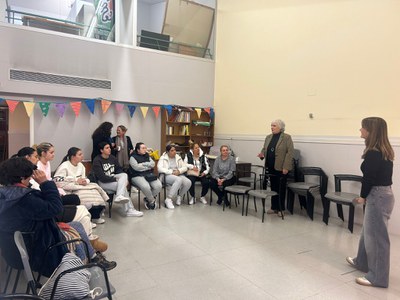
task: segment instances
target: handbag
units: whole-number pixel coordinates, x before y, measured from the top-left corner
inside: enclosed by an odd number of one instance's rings
[[[152,173],[151,173],[144,175],[144,179],[145,177],[146,181],[150,182],[154,181],[158,179],[158,177]]]

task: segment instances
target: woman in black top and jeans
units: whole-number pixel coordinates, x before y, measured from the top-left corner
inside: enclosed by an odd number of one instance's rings
[[[363,174],[362,185],[360,197],[356,198],[355,202],[361,204],[366,204],[363,226],[356,258],[347,257],[347,262],[359,270],[368,273],[363,277],[356,278],[357,283],[362,285],[369,286],[388,287],[389,279],[390,257],[390,242],[387,228],[388,222],[394,206],[394,196],[391,188],[393,167],[394,153],[389,141],[387,131],[387,125],[384,119],[376,117],[362,119],[361,137],[365,139],[365,143],[366,147],[362,157],[364,160],[361,165],[361,170]]]

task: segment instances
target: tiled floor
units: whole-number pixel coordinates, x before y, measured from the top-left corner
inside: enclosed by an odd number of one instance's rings
[[[115,299],[304,299],[400,299],[400,236],[391,236],[392,260],[391,264],[390,287],[386,289],[366,287],[355,284],[354,279],[362,274],[349,266],[345,261],[345,257],[356,253],[361,227],[355,226],[354,235],[348,231],[345,224],[335,218],[331,218],[329,226],[323,224],[321,215],[315,214],[315,221],[310,221],[300,210],[294,215],[287,215],[283,221],[276,216],[266,215],[265,223],[261,223],[261,214],[251,210],[248,217],[242,217],[239,207],[222,212],[222,207],[205,205],[198,203],[192,206],[183,205],[172,210],[163,209],[145,212],[144,218],[126,218],[119,215],[117,204],[113,209],[113,217],[94,231],[110,244],[107,257],[118,262],[117,268],[109,272],[110,278],[117,291]]]

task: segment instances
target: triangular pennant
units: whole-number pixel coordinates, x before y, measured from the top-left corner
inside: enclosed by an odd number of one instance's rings
[[[106,113],[110,106],[112,102],[107,100],[101,100],[101,103],[103,114]]]
[[[62,118],[65,112],[67,104],[63,103],[57,103],[54,105],[57,112],[60,117]]]
[[[168,116],[171,114],[173,109],[172,105],[164,105],[163,107],[166,109]]]
[[[137,106],[133,105],[128,104],[127,107],[129,111],[130,115],[131,119],[132,118],[134,113],[136,109],[136,107]]]
[[[44,116],[46,117],[49,111],[50,105],[52,103],[48,102],[39,102],[39,104],[41,111],[43,115]]]
[[[96,99],[87,99],[86,98],[85,103],[87,106],[89,110],[92,114],[94,114],[95,108],[95,103]]]
[[[142,112],[144,118],[146,118],[147,113],[148,111],[148,107],[146,106],[141,106],[140,108]]]
[[[202,109],[200,108],[195,108],[195,110],[199,119],[200,119],[202,111]]]
[[[124,106],[124,104],[119,103],[115,103],[115,107],[118,114],[123,110]]]
[[[30,102],[23,102],[24,106],[25,106],[26,112],[29,118],[32,115],[35,104],[36,103]]]
[[[5,100],[8,106],[11,113],[13,113],[14,112],[16,108],[19,103],[19,101],[15,100]]]
[[[210,115],[211,108],[209,107],[205,108],[204,107],[204,111],[205,111]]]
[[[152,108],[153,112],[154,111],[156,118],[158,118],[160,110],[161,107],[159,106],[155,106],[153,107]]]
[[[214,114],[214,110],[212,107],[210,110],[210,117],[213,121],[214,117],[215,113]]]
[[[76,116],[79,116],[80,112],[81,106],[82,103],[79,101],[75,102],[71,102],[70,104]]]

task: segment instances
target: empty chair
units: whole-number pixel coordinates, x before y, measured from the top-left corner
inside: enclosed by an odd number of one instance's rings
[[[359,197],[359,193],[342,192],[342,181],[355,182],[362,182],[362,176],[347,174],[334,174],[335,184],[335,192],[331,193],[327,193],[325,196],[325,201],[323,217],[323,221],[328,225],[330,206],[330,202],[336,203],[338,215],[344,222],[343,210],[342,205],[349,206],[349,211],[348,228],[353,234],[354,214],[355,207],[352,201],[356,198]]]
[[[299,170],[299,179],[302,182],[293,182],[288,184],[288,190],[287,207],[291,214],[293,214],[294,198],[296,193],[299,196],[300,206],[306,208],[307,213],[311,220],[313,220],[314,208],[315,197],[320,195],[323,206],[325,205],[324,197],[326,193],[327,187],[328,177],[322,169],[318,167],[300,167]],[[305,176],[314,176],[318,177],[318,182],[305,182]]]
[[[232,186],[228,186],[224,189],[227,199],[227,194],[229,194],[234,195],[235,199],[235,203],[239,202],[240,204],[239,197],[241,194],[243,198],[242,201],[242,217],[244,214],[244,205],[245,196],[247,193],[247,192],[251,190],[251,187],[246,186],[242,185],[230,185]],[[225,200],[223,203],[223,210],[225,210]],[[231,207],[231,202],[229,202],[229,206]]]
[[[239,183],[243,183],[247,185],[249,184],[253,189],[257,189],[256,185],[259,180],[260,182],[260,179],[257,179],[257,175],[260,174],[258,175],[264,174],[264,166],[260,165],[251,165],[251,170],[249,171],[241,171],[241,173],[245,173],[243,174],[245,175],[239,178],[238,176],[237,182]]]

